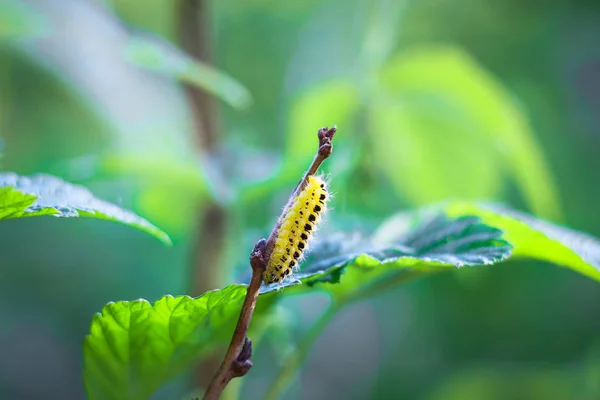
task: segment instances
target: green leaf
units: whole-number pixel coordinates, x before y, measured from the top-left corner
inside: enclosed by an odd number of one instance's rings
[[[83,187],[71,184],[53,176],[41,174],[29,177],[19,176],[13,173],[0,173],[0,219],[19,218],[47,215],[69,218],[85,217],[108,220],[118,222],[134,227],[151,235],[168,244],[172,243],[167,234],[146,220],[131,212],[117,206],[94,197],[90,191]]]
[[[136,400],[146,399],[163,383],[193,364],[199,357],[214,349],[218,343],[227,343],[246,292],[246,285],[231,285],[223,289],[208,292],[197,298],[165,296],[152,305],[144,300],[109,303],[94,317],[89,334],[84,341],[84,382],[89,400]]]
[[[263,286],[255,315],[254,326],[264,326],[255,319],[263,317],[281,295],[292,295],[318,289],[328,292],[341,304],[378,294],[409,279],[459,267],[496,264],[512,255],[531,257],[560,263],[599,280],[600,242],[586,235],[542,221],[514,211],[469,203],[454,203],[415,213],[403,213],[390,218],[372,235],[366,238],[358,235],[334,234],[325,236],[316,244],[296,277],[297,282],[289,281],[279,285]],[[179,372],[193,364],[194,360],[223,344],[229,339],[246,291],[246,285],[233,285],[220,290],[209,292],[198,298],[165,296],[153,305],[143,300],[110,304],[93,320],[90,334],[86,339],[84,347],[84,377],[89,399],[146,399],[156,388]],[[453,218],[448,219],[440,210]]]
[[[229,340],[246,291],[246,285],[232,285],[220,290],[211,291],[198,298],[165,296],[152,305],[144,300],[110,303],[93,320],[90,332],[84,343],[84,379],[89,399],[131,400],[145,399],[162,384],[192,364],[196,360]],[[299,275],[305,285],[288,288],[284,291],[274,292],[275,287],[264,287],[255,313],[253,325],[261,326],[257,319],[264,316],[279,296],[297,293],[323,282],[340,283],[336,285],[319,285],[340,297],[344,296],[356,299],[382,289],[391,282],[381,278],[392,273],[409,271],[421,273],[451,267],[494,263],[510,255],[510,247],[501,239],[499,230],[480,224],[476,218],[461,218],[451,221],[440,215],[411,233],[399,235],[378,235],[376,241],[362,242],[357,249],[355,238],[341,240],[338,236],[322,242]],[[395,278],[391,281],[397,284],[401,280]],[[403,279],[409,275],[400,274]]]
[[[372,140],[375,164],[386,177],[399,195],[405,197],[410,203],[419,205],[440,201],[459,195],[466,199],[491,198],[501,189],[502,173],[497,155],[480,136],[480,130],[460,112],[453,112],[443,105],[410,100],[400,106],[383,101],[378,102],[369,115],[372,132],[377,132],[377,139]],[[460,157],[452,157],[451,154],[460,154]]]
[[[252,97],[246,88],[230,76],[206,64],[194,59],[164,40],[154,36],[138,34],[131,37],[126,49],[126,57],[135,64],[146,69],[173,77],[179,80],[196,86],[220,98],[235,108],[241,109],[249,107],[252,102]]]
[[[374,159],[398,192],[418,204],[444,200],[450,197],[485,198],[497,194],[502,174],[515,179],[526,202],[536,214],[557,218],[561,214],[557,192],[547,163],[528,121],[525,113],[506,88],[497,79],[466,52],[452,46],[425,46],[406,51],[389,61],[380,76],[380,92],[370,112],[369,119],[372,130],[378,133],[372,144],[377,155]]]
[[[493,264],[505,259],[510,255],[511,247],[508,242],[502,239],[502,230],[483,224],[475,217],[465,217],[449,220],[442,215],[438,215],[421,224],[418,228],[408,232],[404,228],[396,231],[387,229],[385,224],[373,238],[366,239],[349,235],[329,235],[316,245],[299,273],[294,276],[303,283],[302,287],[296,287],[292,291],[305,291],[316,284],[325,283],[334,283],[340,285],[329,285],[320,287],[340,298],[354,299],[372,294],[410,278],[450,268]],[[297,282],[290,281],[282,284],[267,286],[262,290],[266,293],[287,286],[294,286]],[[389,223],[406,228],[408,224],[396,218]]]
[[[0,187],[0,220],[3,219],[17,218],[22,217],[25,212],[36,200],[36,196],[31,194],[27,194],[14,189],[13,187]],[[50,209],[46,214],[54,214]]]
[[[483,222],[501,229],[505,232],[504,238],[514,246],[513,256],[537,259],[554,263],[574,270],[593,279],[600,280],[600,241],[586,234],[553,224],[524,213],[511,210],[501,206],[466,202],[453,202],[443,208],[450,217],[467,214],[479,216]]]

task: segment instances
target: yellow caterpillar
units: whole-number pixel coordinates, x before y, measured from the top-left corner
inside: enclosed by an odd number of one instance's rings
[[[297,269],[299,260],[308,246],[308,241],[316,229],[322,215],[326,210],[326,205],[329,195],[325,182],[322,177],[309,176],[306,187],[298,194],[286,212],[281,224],[269,262],[263,276],[264,282],[268,284],[279,282],[292,275],[293,271]]]

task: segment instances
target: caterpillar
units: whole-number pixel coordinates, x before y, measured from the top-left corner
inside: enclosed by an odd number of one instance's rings
[[[327,201],[330,197],[324,179],[319,176],[309,176],[306,187],[298,194],[286,211],[281,223],[272,253],[262,279],[267,284],[281,282],[286,278],[291,276],[293,272],[298,269],[298,264],[303,252],[307,250],[310,237],[316,230],[322,215],[326,210]]]

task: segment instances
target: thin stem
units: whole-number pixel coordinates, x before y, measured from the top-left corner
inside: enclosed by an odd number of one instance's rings
[[[267,240],[261,239],[255,246],[250,258],[250,262],[252,269],[252,275],[236,327],[226,354],[219,368],[207,388],[203,400],[217,400],[231,379],[245,375],[252,366],[251,358],[252,348],[252,343],[247,336],[247,332],[256,304],[263,278],[263,274],[266,268],[278,235],[282,220],[288,208],[296,196],[306,185],[310,176],[314,175],[324,160],[331,155],[333,148],[331,141],[337,129],[335,126],[331,128],[324,127],[318,131],[319,147],[316,155],[308,170],[294,191]]]
[[[290,383],[304,363],[316,339],[321,336],[322,332],[329,324],[337,312],[343,307],[343,303],[333,302],[326,311],[322,313],[318,320],[314,323],[290,356],[285,361],[281,369],[269,388],[264,398],[266,400],[278,400],[288,387]]]
[[[220,367],[208,386],[203,399],[206,400],[217,400],[230,380],[238,376],[243,376],[251,368],[252,364],[250,360],[251,346],[251,342],[246,336],[247,331],[254,311],[262,282],[262,277],[266,264],[263,258],[263,252],[266,241],[262,239],[257,244],[251,256],[251,265],[253,270],[251,279],[235,330],[228,349]]]

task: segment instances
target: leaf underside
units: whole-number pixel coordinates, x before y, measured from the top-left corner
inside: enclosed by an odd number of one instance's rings
[[[42,174],[26,177],[11,173],[0,173],[0,220],[7,219],[49,215],[57,217],[70,218],[84,217],[114,221],[136,228],[153,236],[167,244],[171,243],[170,239],[167,234],[146,220],[133,213],[108,202],[98,199],[86,188],[68,183],[56,177]]]

